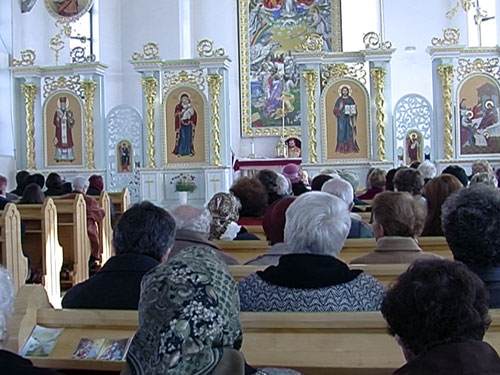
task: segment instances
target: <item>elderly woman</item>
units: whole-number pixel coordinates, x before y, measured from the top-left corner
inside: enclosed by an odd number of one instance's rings
[[[436,177],[437,171],[435,164],[428,160],[425,160],[425,161],[421,163],[417,169],[421,174],[424,179],[424,185],[435,177]]]
[[[394,191],[401,192],[407,192],[414,196],[421,196],[423,191],[424,183],[424,179],[420,172],[416,169],[410,168],[402,168],[395,173],[393,182],[394,186]]]
[[[263,216],[268,206],[268,197],[264,186],[257,178],[241,177],[234,183],[230,189],[230,192],[237,197],[241,204],[240,213],[240,218],[237,224],[244,225],[261,225]]]
[[[424,228],[421,236],[443,236],[443,231],[441,225],[442,206],[449,196],[463,188],[463,186],[459,180],[454,176],[449,174],[444,174],[426,183],[424,190],[424,196],[427,202],[427,215]]]
[[[257,173],[256,177],[264,186],[267,193],[268,199],[268,204],[270,205],[277,200],[283,198],[283,195],[279,193],[281,193],[281,188],[280,183],[278,180],[279,178],[277,173],[271,170],[263,169]]]
[[[292,187],[293,195],[298,196],[308,191],[308,189],[304,181],[304,177],[301,172],[299,166],[291,163],[284,166],[282,170],[283,175],[290,180]]]
[[[482,340],[491,321],[488,310],[488,294],[481,280],[461,263],[447,260],[429,260],[416,262],[398,278],[397,282],[388,292],[383,302],[381,311],[388,324],[390,333],[395,336],[396,340],[401,347],[407,363],[393,373],[396,375],[459,374],[463,375],[490,374],[500,374],[500,359],[495,349]]]
[[[232,276],[227,267],[215,251],[193,247],[185,250],[145,275],[142,281],[139,309],[139,327],[130,346],[122,374],[147,375],[157,374],[186,375],[243,375],[257,371],[248,367],[240,350],[242,343],[242,333],[239,317],[239,299],[236,285]],[[264,370],[262,374],[269,373]]]
[[[372,226],[375,237],[377,241],[377,246],[371,253],[352,260],[349,264],[393,263],[410,263],[416,259],[429,258],[440,258],[436,255],[423,252],[416,240],[422,230],[425,218],[425,208],[422,202],[405,192],[385,192],[376,196],[372,203],[373,222]]]
[[[349,233],[351,219],[347,205],[340,198],[321,192],[310,192],[297,198],[286,211],[286,220],[284,236],[285,244],[291,254],[281,256],[278,266],[270,266],[265,270],[251,275],[241,281],[239,287],[242,311],[358,311],[379,310],[384,292],[383,286],[374,278],[358,270],[352,270],[337,258]]]
[[[386,180],[386,172],[383,170],[378,168],[374,168],[367,177],[367,183],[368,181],[367,188],[368,188],[365,193],[361,194],[358,198],[361,200],[370,200],[374,198],[378,194],[384,191],[385,184]]]
[[[0,374],[10,375],[11,374],[34,375],[55,375],[56,372],[46,369],[37,368],[33,366],[32,362],[27,359],[23,358],[12,352],[0,349]],[[4,342],[7,329],[7,322],[14,309],[14,289],[10,273],[0,266],[0,343]]]
[[[220,192],[215,194],[208,203],[207,207],[211,215],[211,218],[209,240],[258,240],[258,237],[248,232],[244,227],[237,224],[239,217],[239,212],[241,205],[235,196],[229,193]]]
[[[480,172],[473,175],[470,180],[470,186],[472,186],[478,184],[483,184],[494,187],[498,187],[498,183],[497,178],[493,173],[484,172]]]

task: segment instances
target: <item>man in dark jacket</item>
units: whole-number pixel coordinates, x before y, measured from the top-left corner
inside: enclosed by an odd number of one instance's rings
[[[61,304],[65,308],[121,309],[126,310],[134,310],[138,308],[141,282],[143,275],[166,259],[174,242],[176,228],[174,219],[167,211],[148,202],[143,202],[133,206],[122,215],[113,233],[113,247],[116,255],[110,258],[98,272],[86,281],[75,286],[67,292]]]

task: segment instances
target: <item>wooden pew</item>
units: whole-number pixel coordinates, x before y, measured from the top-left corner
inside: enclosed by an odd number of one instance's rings
[[[105,216],[99,224],[99,234],[100,240],[99,244],[101,257],[100,262],[102,266],[112,255],[112,240],[113,232],[111,216],[111,201],[109,196],[106,191],[102,191],[99,197],[98,201],[99,205],[105,212]]]
[[[61,297],[60,274],[63,262],[63,250],[59,242],[57,214],[57,209],[53,200],[49,197],[41,204],[18,205],[17,208],[26,227],[26,233],[22,240],[23,249],[29,257],[31,261],[31,267],[33,273],[39,266],[42,270],[42,282],[47,292],[50,302],[56,307],[61,307]]]
[[[271,246],[265,241],[214,241],[219,248],[237,259],[242,264],[251,259],[265,253]],[[373,250],[376,246],[376,241],[373,239],[347,239],[340,254],[340,259],[345,262],[349,262],[354,259],[366,254]],[[451,260],[453,257],[444,237],[422,237],[418,240],[421,248],[425,251],[435,253]]]
[[[242,350],[248,363],[256,367],[284,367],[296,369],[308,375],[389,375],[404,363],[402,352],[395,340],[387,334],[385,321],[379,312],[331,313],[295,313],[241,313],[240,318],[244,333],[243,346]],[[29,285],[20,290],[16,299],[15,314],[9,323],[9,340],[6,346],[8,350],[18,352],[27,340],[35,324],[55,328],[65,328],[50,356],[46,358],[30,358],[37,366],[61,369],[108,371],[119,371],[123,363],[115,362],[80,360],[72,360],[71,356],[81,338],[121,338],[132,337],[137,328],[138,320],[137,311],[75,310],[54,310],[49,307],[43,288]],[[496,350],[500,350],[500,310],[491,310],[492,323],[485,338]]]
[[[11,273],[13,280],[14,288],[16,292],[20,287],[24,285],[28,274],[28,259],[22,254],[21,233],[21,228],[20,215],[14,203],[8,203],[5,207],[0,216],[0,229],[1,237],[0,241],[1,245],[1,264]]]
[[[355,265],[351,266],[351,269],[360,269],[379,280],[382,284],[386,286],[397,279],[401,273],[403,273],[408,268],[408,264],[378,264],[368,265],[364,264],[362,265]],[[265,269],[268,266],[254,266],[232,265],[229,268],[236,282],[240,281],[251,274]]]
[[[266,241],[267,239],[267,238],[262,226],[260,225],[250,225],[246,226],[245,224],[245,229],[246,227],[247,231],[253,234],[259,238],[260,239]]]
[[[124,212],[127,211],[131,204],[130,192],[128,188],[124,188],[121,192],[110,192],[108,193],[112,203],[115,209],[115,219],[113,223],[113,227]]]
[[[77,194],[73,200],[65,199],[54,199],[57,208],[59,237],[60,242],[63,247],[64,259],[64,263],[73,269],[70,273],[70,281],[71,285],[79,283],[88,279],[89,275],[88,263],[91,251],[90,242],[87,231],[87,220],[85,200],[81,194]]]

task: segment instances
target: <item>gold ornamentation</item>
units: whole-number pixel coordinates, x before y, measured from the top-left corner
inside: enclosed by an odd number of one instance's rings
[[[12,61],[12,66],[16,67],[21,66],[33,66],[35,63],[36,58],[36,54],[34,50],[30,49],[27,49],[20,52],[21,58],[20,60],[14,59]]]
[[[210,40],[206,39],[202,39],[204,40],[199,41],[197,45],[197,50],[200,57],[207,57],[224,56],[226,53],[224,48],[219,48],[215,49],[214,46],[214,42]]]
[[[318,71],[305,70],[302,74],[305,83],[307,99],[307,116],[308,124],[309,146],[309,162],[313,164],[318,163],[317,144],[316,112],[316,89],[318,78]]]
[[[364,84],[366,84],[366,76],[367,74],[364,63],[348,64],[342,63],[334,64],[322,65],[321,82],[322,86],[326,86],[328,82],[332,79],[347,77],[355,79],[359,81]]]
[[[461,7],[465,12],[467,12],[475,5],[473,0],[459,0],[453,8],[446,13],[446,17],[450,19],[451,19],[457,14]]]
[[[35,103],[36,96],[38,88],[35,84],[27,83],[21,85],[21,90],[23,94],[25,102],[26,122],[26,138],[27,160],[27,165],[28,169],[35,169],[36,166],[35,161],[35,144],[34,133],[35,129],[34,127],[35,115],[34,111]]]
[[[96,56],[92,54],[87,56],[86,55],[86,51],[84,47],[74,47],[70,52],[70,59],[72,64],[76,64],[89,63],[95,62],[96,58]]]
[[[363,35],[363,42],[365,46],[365,49],[374,50],[382,50],[391,49],[393,44],[389,41],[384,41],[380,35],[378,33],[374,32],[369,32]]]
[[[153,42],[149,42],[143,45],[143,51],[142,53],[138,52],[134,52],[132,55],[132,60],[135,61],[155,61],[160,60],[159,53],[159,45]]]
[[[437,70],[441,80],[442,90],[442,94],[444,117],[444,144],[445,146],[444,151],[445,159],[453,159],[453,121],[452,123],[453,115],[452,90],[454,69],[453,65],[440,65]]]
[[[204,91],[205,87],[205,80],[203,70],[197,69],[198,70],[193,70],[188,73],[187,71],[183,70],[178,73],[169,72],[165,72],[164,77],[164,92],[166,92],[173,88],[177,86],[189,85],[197,87],[200,91]]]
[[[321,52],[323,49],[324,41],[321,35],[317,34],[314,33],[309,35],[304,42],[295,47],[296,52]]]
[[[144,95],[147,105],[147,126],[148,152],[147,150],[148,158],[148,168],[156,168],[155,155],[155,101],[157,93],[158,80],[154,77],[146,77],[142,79],[142,85],[144,89]]]
[[[89,81],[85,81],[81,84],[84,92],[85,98],[85,123],[86,145],[86,149],[87,155],[86,159],[87,169],[95,169],[94,146],[94,100],[95,94],[97,87],[97,82],[90,80]]]
[[[72,27],[69,21],[58,20],[55,24],[59,31],[56,35],[49,40],[49,48],[54,51],[55,57],[55,65],[57,66],[59,62],[59,54],[61,50],[65,48],[65,43],[64,39],[70,38],[72,31]]]
[[[214,166],[221,166],[221,159],[220,150],[221,146],[220,139],[220,117],[219,112],[220,104],[219,99],[222,81],[222,76],[218,74],[214,74],[212,75],[208,75],[207,80],[209,89],[209,93],[211,100],[211,108],[212,114],[211,118],[212,122],[212,162]]]
[[[458,45],[460,38],[461,33],[459,28],[455,28],[451,27],[450,28],[444,29],[443,32],[443,37],[441,38],[436,37],[432,38],[431,43],[434,46],[447,46]]]
[[[58,90],[65,89],[71,91],[75,93],[83,99],[85,98],[85,96],[81,84],[80,77],[79,75],[67,76],[69,77],[62,76],[57,78],[53,77],[44,77],[44,84],[43,89],[44,93],[43,96],[45,99],[49,97],[51,93]]]
[[[384,94],[385,84],[385,80],[387,73],[384,68],[373,68],[371,71],[371,75],[373,82],[375,93],[376,117],[377,143],[377,157],[378,161],[386,161],[386,152],[385,145],[386,141],[385,136],[385,108],[384,110],[385,102]]]
[[[95,0],[89,0],[81,2],[85,4],[79,4],[77,13],[73,15],[69,16],[60,14],[57,10],[57,3],[61,3],[63,1],[45,0],[45,6],[47,10],[50,15],[58,20],[65,22],[72,22],[77,20],[85,14],[91,9],[93,5]]]
[[[471,61],[470,59],[459,59],[457,67],[457,80],[460,81],[470,74],[475,73],[486,73],[491,75],[500,81],[500,59],[496,57],[494,58],[489,58],[486,60],[480,59],[482,58],[477,58]]]

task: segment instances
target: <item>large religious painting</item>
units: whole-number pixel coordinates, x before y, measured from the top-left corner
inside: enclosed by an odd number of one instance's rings
[[[62,167],[67,166],[76,167],[80,167],[84,165],[83,152],[84,111],[81,99],[71,92],[67,91],[59,91],[46,100],[44,107],[45,163],[46,167]]]
[[[340,0],[239,0],[239,6],[241,99],[243,136],[255,136],[278,135],[284,122],[289,134],[300,133],[301,116],[300,107],[300,76],[297,65],[293,61],[292,53],[310,36],[314,34],[320,35],[324,39],[323,51],[341,51]]]
[[[166,140],[166,145],[165,154],[167,163],[206,163],[205,146],[206,141],[205,126],[205,102],[201,93],[195,89],[190,87],[180,87],[171,91],[168,95],[165,102]]]
[[[407,134],[405,140],[405,164],[409,165],[415,162],[423,162],[423,137],[421,133],[415,130],[410,130]]]
[[[368,94],[363,84],[353,79],[342,79],[333,82],[325,87],[322,95],[323,115],[325,130],[324,146],[327,160],[342,159],[369,159],[369,125]]]
[[[117,148],[117,173],[126,173],[133,172],[133,150],[132,145],[129,141],[123,140],[118,143]]]
[[[459,124],[458,138],[460,142],[458,146],[459,155],[481,155],[496,154],[500,153],[500,123],[499,119],[500,101],[500,85],[492,78],[483,74],[475,74],[466,79],[460,87],[458,92],[459,112],[458,120]]]
[[[45,4],[46,8],[51,15],[57,19],[67,21],[72,21],[77,19],[90,10],[95,0],[45,0]]]

